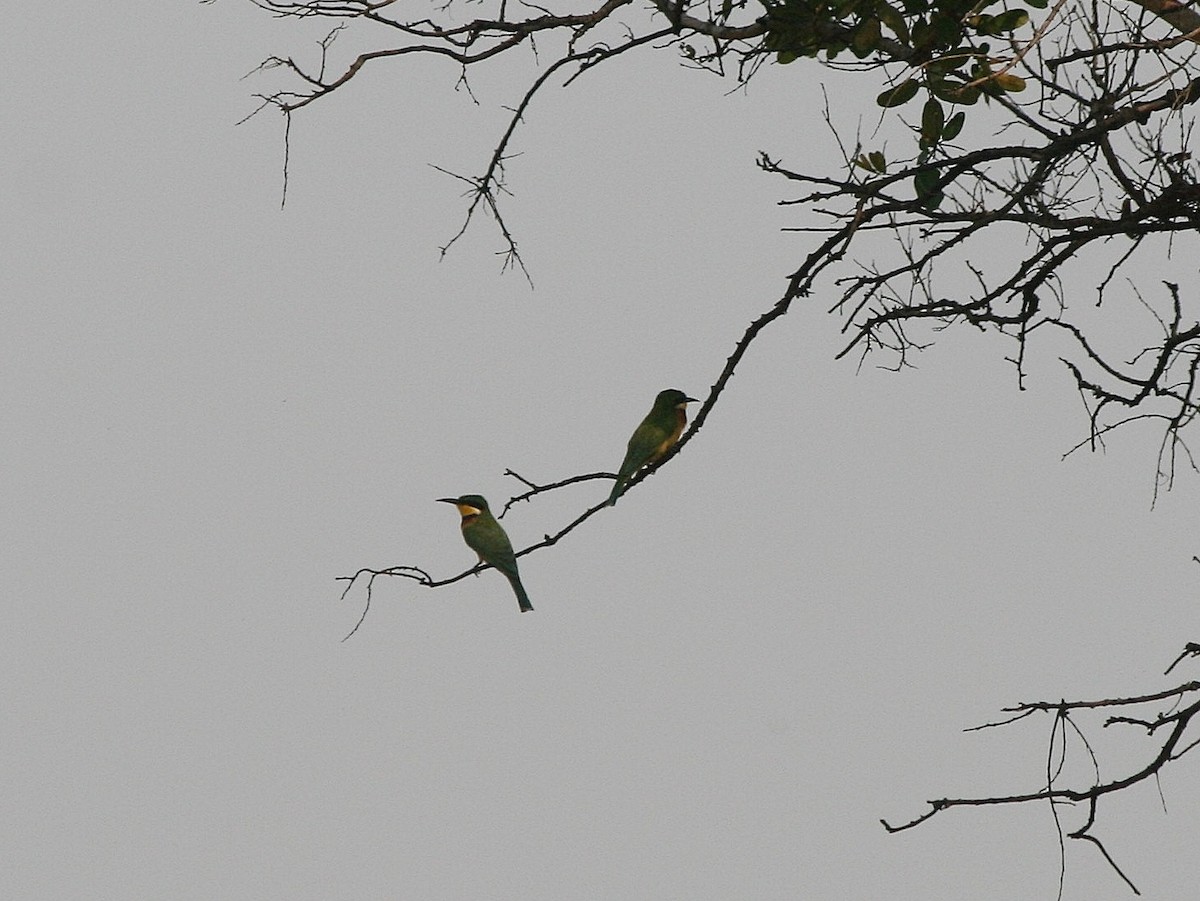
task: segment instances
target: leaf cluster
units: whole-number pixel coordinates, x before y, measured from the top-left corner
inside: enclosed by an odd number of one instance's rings
[[[918,135],[920,151],[927,157],[941,142],[955,139],[965,124],[965,111],[948,114],[946,105],[971,106],[981,100],[1024,91],[1026,80],[997,66],[989,38],[1011,39],[1013,33],[1030,23],[1030,8],[1044,8],[1047,0],[1024,0],[1024,4],[993,0],[905,0],[898,6],[885,0],[762,0],[767,9],[767,32],[762,45],[782,64],[823,54],[829,62],[848,52],[860,60],[883,62],[902,60],[909,66],[904,77],[878,95],[876,103],[885,110],[903,106],[923,94],[925,98]],[[916,195],[934,209],[942,198],[931,172],[915,183]],[[857,164],[868,172],[881,173],[887,171],[882,153],[864,155]]]
[[[957,72],[963,85],[979,76],[965,71],[976,57],[987,52],[986,37],[1007,37],[1031,21],[1027,7],[1044,8],[1047,0],[1023,0],[1023,4],[1008,4],[997,13],[984,12],[1004,0],[904,0],[899,6],[884,0],[761,0],[766,10],[767,33],[763,45],[776,54],[777,62],[786,65],[801,57],[815,57],[822,52],[829,61],[848,51],[860,60],[875,58],[890,60],[904,58],[911,66],[929,71],[926,82],[947,94],[947,101],[974,103],[980,92],[954,95],[954,86],[948,76]]]

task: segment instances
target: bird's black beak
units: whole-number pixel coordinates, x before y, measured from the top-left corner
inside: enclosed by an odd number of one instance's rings
[[[689,397],[685,397],[684,402],[687,403],[691,402],[692,403],[696,403],[700,402],[698,399]]]
[[[458,500],[457,498],[438,498],[436,502],[442,502],[446,503],[457,504]]]

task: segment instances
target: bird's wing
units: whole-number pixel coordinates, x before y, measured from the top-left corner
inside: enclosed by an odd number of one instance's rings
[[[469,546],[486,562],[507,575],[515,575],[517,571],[516,557],[511,542],[503,528],[494,519],[490,522],[484,521],[478,522],[474,528],[464,535]]]
[[[655,423],[650,421],[644,421],[635,431],[629,442],[626,458],[622,468],[622,472],[630,475],[651,459],[662,443],[668,436],[666,432]]]

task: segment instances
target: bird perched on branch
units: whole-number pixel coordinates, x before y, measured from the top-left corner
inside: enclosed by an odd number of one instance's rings
[[[491,565],[508,579],[517,598],[521,612],[533,611],[533,607],[521,582],[513,547],[505,531],[490,511],[487,501],[480,495],[464,495],[456,498],[439,498],[439,502],[455,504],[461,516],[461,529],[465,542],[478,556],[481,562]]]
[[[697,400],[676,389],[666,389],[658,393],[651,410],[634,432],[629,441],[627,451],[608,501],[609,506],[614,505],[635,473],[644,466],[661,459],[678,440],[686,424],[686,404]]]

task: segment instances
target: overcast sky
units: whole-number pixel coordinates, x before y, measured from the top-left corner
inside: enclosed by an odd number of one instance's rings
[[[832,360],[840,338],[821,297],[797,308],[756,342],[704,430],[671,464],[560,544],[520,560],[535,612],[524,616],[495,571],[432,591],[399,579],[377,582],[372,613],[349,642],[365,598],[334,580],[365,566],[416,565],[445,578],[473,563],[444,495],[481,492],[498,506],[519,487],[505,469],[539,481],[618,467],[629,433],[664,386],[704,397],[748,320],[774,302],[811,239],[788,233],[787,186],[752,166],[760,148],[800,165],[830,158],[811,64],[767,71],[749,91],[679,68],[670,52],[629,57],[539,101],[514,147],[509,215],[535,283],[500,271],[498,235],[483,220],[439,263],[464,210],[461,185],[428,165],[478,173],[531,69],[502,65],[474,80],[476,107],[445,62],[380,66],[292,123],[289,201],[280,211],[283,122],[269,112],[236,127],[266,83],[241,77],[269,54],[309,54],[322,29],[273,21],[244,1],[213,3],[38,3],[0,37],[0,230],[3,588],[10,610],[0,649],[4,704],[0,895],[7,898],[999,899],[1055,897],[1060,848],[1048,808],[947,812],[905,835],[887,836],[878,819],[908,820],[932,797],[1034,790],[1042,777],[1049,720],[963,735],[1014,701],[1143,693],[1196,677],[1195,665],[1160,675],[1197,629],[1197,475],[1151,508],[1154,435],[1131,432],[1103,453],[1059,459],[1087,428],[1078,398],[1055,360],[1033,363],[1028,392],[1017,392],[1006,344],[953,330],[902,374]],[[1097,833],[1148,898],[1193,898],[1200,784],[1193,755],[1162,774],[1164,806],[1150,783],[1102,805]],[[608,493],[598,480],[516,508],[503,520],[517,546],[529,545]],[[1068,845],[1065,899],[1130,898],[1092,846]],[[1102,777],[1118,776],[1140,744],[1096,731]]]

